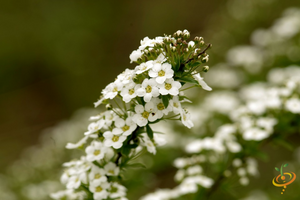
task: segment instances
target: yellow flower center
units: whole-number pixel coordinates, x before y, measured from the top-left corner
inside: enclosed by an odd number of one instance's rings
[[[122,129],[124,132],[130,129],[130,127],[126,125],[122,127]]]
[[[157,106],[158,110],[162,110],[166,107],[162,104],[164,103],[159,103]]]
[[[118,88],[116,87],[114,87],[113,92],[118,92]]]
[[[119,140],[119,136],[115,135],[114,135],[112,139],[113,142],[117,142]]]
[[[165,75],[165,71],[161,70],[158,72],[158,76],[163,77]]]
[[[146,118],[147,120],[149,116],[149,112],[145,111],[142,113],[142,117]]]
[[[102,176],[98,173],[96,175],[95,173],[94,179],[98,179]]]
[[[173,104],[174,107],[178,108],[179,106],[175,101]]]
[[[165,83],[165,88],[166,90],[170,90],[172,87],[172,85],[168,83]]]
[[[149,84],[146,88],[146,93],[150,93],[152,90],[152,88]]]
[[[108,171],[110,174],[114,174],[114,170],[110,170]]]
[[[128,93],[131,95],[134,94],[135,90],[133,89],[134,88],[130,89]]]
[[[100,192],[104,189],[103,188],[99,186],[98,187],[97,186],[95,190],[96,192]]]
[[[100,150],[95,150],[93,154],[96,156],[100,154]]]

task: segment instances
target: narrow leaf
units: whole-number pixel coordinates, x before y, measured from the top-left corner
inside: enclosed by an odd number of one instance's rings
[[[147,130],[147,134],[152,141],[153,138],[153,131],[149,125],[147,123],[146,128]]]
[[[276,171],[280,171],[276,166],[275,169]]]
[[[169,103],[169,96],[167,95],[162,95],[162,100],[165,107],[166,109],[168,107]]]
[[[183,82],[190,83],[194,84],[199,85],[199,83],[197,81],[190,77],[180,77],[178,80]]]
[[[134,168],[146,168],[146,166],[141,163],[134,163],[132,164],[127,164],[127,167]]]
[[[284,164],[284,167],[287,167],[288,165],[289,164]]]

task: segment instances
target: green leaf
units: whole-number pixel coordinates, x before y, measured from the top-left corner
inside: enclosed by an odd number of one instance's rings
[[[194,79],[190,77],[180,77],[178,80],[183,82],[190,83],[198,85],[200,84]]]
[[[200,62],[196,62],[194,63],[193,63],[189,66],[194,67],[195,67],[201,64]]]
[[[146,126],[147,134],[152,141],[153,138],[153,131],[149,125],[147,124]]]
[[[277,171],[280,171],[279,168],[275,167],[276,172]]]
[[[146,168],[146,166],[141,163],[134,163],[132,164],[128,164],[125,166],[132,168]]]
[[[289,164],[284,164],[284,167],[287,167],[288,165]]]
[[[169,96],[167,95],[162,95],[162,100],[165,107],[166,109],[168,107],[169,103]]]
[[[129,155],[131,148],[130,148],[126,146],[125,146],[123,147],[122,147],[121,151],[122,155],[127,156]]]

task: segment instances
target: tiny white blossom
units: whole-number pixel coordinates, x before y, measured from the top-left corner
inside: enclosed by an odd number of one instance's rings
[[[96,160],[100,160],[104,158],[105,152],[106,154],[107,149],[103,144],[102,142],[94,141],[93,141],[91,145],[86,148],[85,150],[87,154],[87,155],[86,159],[91,162]]]
[[[109,197],[114,199],[117,198],[126,196],[126,190],[127,190],[124,186],[117,183],[118,182],[113,182],[111,185]]]
[[[189,128],[192,128],[194,125],[191,119],[191,115],[190,114],[186,109],[182,109],[180,113],[181,117],[181,120],[184,125]]]
[[[200,73],[196,73],[198,74],[194,74],[193,77],[199,84],[200,86],[201,84],[201,86],[204,90],[211,91],[212,89],[213,88],[209,87],[200,75]]]
[[[140,135],[142,135],[142,138],[140,138],[141,140],[141,144],[146,147],[148,152],[154,154],[155,156],[156,152],[156,148],[154,144],[148,136],[148,135],[144,133]]]
[[[103,168],[99,168],[99,167],[94,165],[93,167],[92,165],[92,169],[90,173],[89,174],[89,181],[92,182],[96,183],[105,182],[107,181],[106,172]]]
[[[172,110],[174,113],[174,114],[178,114],[180,113],[182,109],[181,104],[179,100],[179,97],[177,96],[175,96],[170,100],[169,105],[171,106]]]
[[[173,72],[171,64],[167,63],[163,63],[162,65],[158,64],[154,65],[152,69],[149,72],[149,76],[155,79],[158,84],[162,84],[167,78],[172,78],[174,74],[174,70]]]
[[[146,71],[147,71],[153,67],[153,62],[151,59],[150,61],[144,62],[139,65],[135,67],[135,72],[136,74],[140,74]]]
[[[164,83],[159,86],[160,87],[159,92],[160,94],[165,95],[170,94],[174,96],[178,95],[179,94],[179,90],[181,87],[181,86],[180,82],[176,81],[175,82],[173,78],[168,78],[170,79],[166,79]]]
[[[154,104],[157,108],[156,115],[157,113],[157,118],[159,119],[163,117],[163,115],[167,115],[172,109],[172,106],[171,108],[170,103],[166,109],[163,103],[162,99],[157,98],[153,98],[151,102],[155,103]]]
[[[122,131],[123,134],[121,134],[127,136],[129,135],[136,129],[137,125],[133,120],[134,119],[130,116],[125,119],[127,120],[125,120],[121,118],[117,118],[115,121],[115,125],[117,129],[121,129],[118,131]]]
[[[159,95],[159,89],[158,89],[156,81],[152,79],[144,79],[144,80],[141,86],[142,87],[137,90],[137,96],[142,97],[144,97],[143,98],[145,102],[149,102],[150,101],[152,97],[158,97]]]
[[[130,63],[135,62],[140,58],[141,58],[141,57],[143,54],[144,53],[139,50],[135,50],[129,55],[131,56],[129,56],[131,61],[130,62]]]
[[[251,128],[247,130],[243,133],[243,138],[246,140],[258,140],[256,141],[262,140],[268,137],[269,135],[269,133],[267,131],[260,129],[256,127],[252,127],[254,128]]]
[[[107,182],[92,182],[89,187],[89,189],[93,194],[94,200],[100,200],[107,199],[107,198],[109,194],[110,193],[106,190],[110,187],[110,184]]]
[[[116,163],[110,162],[104,166],[104,168],[106,172],[107,175],[110,176],[118,176],[120,171],[119,167],[116,166],[118,165],[114,164]]]
[[[106,86],[106,87],[103,91],[102,89],[102,94],[103,94],[105,99],[113,99],[123,87],[123,85],[120,81],[116,80],[117,81],[113,82]]]
[[[149,102],[145,104],[145,107],[141,105],[137,105],[135,108],[135,110],[136,114],[133,117],[133,121],[139,125],[140,126],[145,126],[148,122],[148,121],[152,122],[156,120],[157,118],[156,111],[157,113],[157,108],[153,102]]]
[[[103,127],[105,124],[105,120],[101,119],[100,120],[96,122],[91,122],[93,123],[89,124],[88,129],[88,131],[83,134],[85,135],[90,135],[96,132],[102,128],[103,128]]]
[[[137,95],[136,91],[142,86],[140,84],[136,84],[133,82],[132,82],[128,84],[122,89],[121,93],[120,93],[123,98],[123,100],[125,103],[129,103],[131,100],[132,99],[136,97]]]
[[[104,141],[104,145],[107,147],[112,147],[116,149],[118,149],[122,147],[123,146],[123,142],[125,141],[127,137],[124,135],[122,135],[122,130],[117,128],[114,128],[112,132],[111,131],[107,131],[103,133],[103,135],[105,139]]]
[[[285,108],[289,111],[296,114],[299,113],[300,113],[300,100],[297,98],[290,98],[292,99],[288,99],[285,103]]]

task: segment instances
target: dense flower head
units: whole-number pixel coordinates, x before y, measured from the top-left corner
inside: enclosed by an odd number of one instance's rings
[[[201,87],[206,90],[212,90],[204,81],[197,69],[209,60],[206,51],[211,45],[205,45],[203,38],[197,37],[191,41],[186,41],[190,36],[188,30],[174,32],[173,36],[169,35],[152,39],[146,37],[142,40],[138,49],[133,51],[130,56],[130,62],[136,64],[134,69],[127,69],[116,77],[114,82],[110,83],[102,90],[100,99],[95,103],[95,107],[105,103],[107,110],[99,115],[90,117],[91,122],[88,126],[84,138],[75,144],[68,143],[67,148],[84,148],[86,155],[79,161],[74,161],[64,164],[67,168],[61,179],[62,183],[66,185],[68,192],[73,191],[74,195],[79,190],[89,191],[85,195],[96,200],[108,199],[126,199],[126,188],[122,186],[118,179],[111,177],[120,177],[121,170],[144,148],[152,154],[156,154],[156,147],[167,143],[153,131],[150,125],[168,119],[182,121],[183,125],[189,128],[193,127],[191,116],[187,109],[180,105],[188,100],[183,91],[192,87]],[[195,184],[204,184],[203,180],[198,179],[191,181],[186,181],[182,187],[189,187],[190,183]],[[66,191],[52,195],[53,198],[60,199],[62,193],[67,195]],[[190,173],[200,172],[195,168],[190,168]],[[204,72],[208,70],[208,66],[202,66]]]

